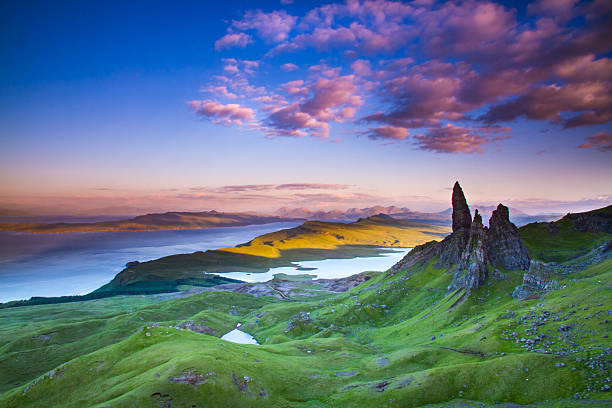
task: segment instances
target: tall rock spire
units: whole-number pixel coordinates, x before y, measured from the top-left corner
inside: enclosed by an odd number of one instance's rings
[[[471,225],[471,216],[469,208],[465,197],[461,187],[458,181],[454,184],[452,198],[452,230],[453,232],[457,231],[461,229],[469,229]]]

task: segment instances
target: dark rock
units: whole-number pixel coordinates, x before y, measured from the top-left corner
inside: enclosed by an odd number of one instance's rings
[[[127,262],[125,265],[126,268],[128,268],[136,266],[140,264],[140,262],[138,261],[130,261],[132,262]]]
[[[202,374],[198,374],[191,370],[188,371],[184,372],[182,376],[173,377],[168,379],[169,382],[187,384],[193,386],[196,390],[198,385],[208,382],[208,377],[215,375],[215,373],[213,372]]]
[[[582,213],[568,214],[562,219],[573,221],[575,229],[582,232],[601,233],[612,233],[612,205],[611,205],[604,208]]]
[[[422,265],[426,263],[439,253],[440,243],[436,241],[431,241],[415,247],[401,260],[390,268],[389,276],[393,276],[398,272],[404,269],[417,265]]]
[[[500,203],[495,211],[494,210],[489,221],[488,237],[489,239],[488,256],[491,264],[497,266],[512,270],[518,269],[526,271],[529,267],[529,259],[528,252],[519,235],[518,229],[509,219],[509,209]]]
[[[486,231],[482,224],[482,218],[476,209],[474,219],[471,225],[468,243],[464,249],[459,265],[459,269],[454,274],[449,290],[455,290],[461,288],[465,288],[468,293],[477,288],[484,283],[488,273],[487,265],[488,253],[488,239]]]
[[[452,203],[452,231],[454,232],[463,229],[469,229],[471,225],[471,216],[469,208],[465,197],[461,187],[457,181],[453,186]]]
[[[289,333],[297,329],[306,330],[310,330],[317,329],[310,317],[310,314],[307,312],[301,312],[291,317],[285,328],[285,333]]]
[[[464,251],[469,239],[470,229],[461,229],[449,235],[441,243],[440,241],[438,251],[439,253],[439,257],[436,263],[436,268],[447,268],[460,262]]]
[[[205,334],[209,334],[213,336],[215,336],[215,332],[209,327],[203,324],[198,324],[192,321],[186,321],[178,324],[177,323],[177,327],[199,333]]]
[[[524,274],[522,284],[516,287],[512,294],[513,298],[518,299],[524,299],[538,297],[541,292],[545,292],[556,289],[560,286],[557,281],[552,279],[554,277],[552,267],[546,263],[538,261],[531,261],[529,271]]]
[[[517,228],[509,219],[509,209],[500,203],[490,218],[490,229],[484,228],[481,216],[476,209],[473,221],[470,217],[470,210],[460,185],[456,182],[453,189],[452,200],[452,233],[439,242],[432,241],[416,247],[411,251],[399,262],[391,268],[388,274],[392,276],[401,271],[410,276],[411,272],[437,256],[436,268],[449,268],[448,272],[453,274],[453,279],[448,288],[449,291],[461,289],[465,289],[468,294],[483,284],[487,279],[490,266],[513,270],[520,269],[525,270],[529,268],[529,258],[527,250],[521,239]],[[496,270],[494,275],[496,280],[506,279],[506,274]],[[529,285],[539,286],[537,279],[533,283],[528,276],[526,289]]]

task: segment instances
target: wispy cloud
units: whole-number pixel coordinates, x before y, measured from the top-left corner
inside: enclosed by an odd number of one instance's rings
[[[612,133],[607,133],[602,131],[587,137],[587,138],[585,143],[578,146],[578,148],[595,148],[601,151],[608,151],[612,150]]]
[[[236,104],[227,104],[225,105],[215,101],[209,100],[198,101],[197,100],[187,102],[188,104],[195,112],[220,124],[229,125],[240,125],[246,120],[253,119],[255,116],[255,112],[253,109]]]

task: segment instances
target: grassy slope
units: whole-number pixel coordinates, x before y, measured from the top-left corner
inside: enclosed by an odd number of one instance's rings
[[[349,224],[326,222],[307,222],[300,226],[260,236],[247,243],[234,247],[211,251],[188,254],[174,255],[143,263],[125,270],[118,274],[113,281],[98,290],[118,292],[125,291],[172,291],[182,286],[197,285],[202,279],[202,272],[228,272],[232,271],[255,272],[265,272],[274,267],[291,266],[296,262],[334,258],[350,258],[358,256],[376,256],[381,252],[376,247],[409,247],[443,237],[450,229],[444,227],[399,220],[384,216],[375,216]]]
[[[609,235],[602,232],[597,233],[593,232],[581,232],[576,229],[576,222],[569,217],[565,217],[558,221],[550,223],[532,223],[524,226],[519,229],[521,237],[528,249],[531,258],[541,260],[547,262],[564,262],[581,255],[585,254],[599,244],[602,240],[609,239]],[[591,211],[585,214],[612,217],[612,205],[601,209]]]
[[[161,324],[138,332],[133,326],[116,342],[100,342],[98,350],[75,358],[65,351],[58,351],[58,360],[65,360],[52,379],[46,375],[24,393],[26,376],[17,381],[5,381],[5,385],[23,384],[0,396],[0,406],[65,407],[194,406],[291,406],[300,407],[391,406],[414,407],[428,404],[454,406],[462,401],[509,402],[560,407],[585,406],[612,406],[608,393],[599,392],[609,374],[610,354],[600,357],[605,348],[612,345],[608,338],[612,308],[612,258],[560,279],[563,288],[549,293],[542,299],[519,301],[509,295],[522,278],[522,273],[508,270],[506,280],[489,282],[459,304],[462,293],[445,294],[451,275],[434,267],[434,262],[393,276],[380,275],[346,293],[312,301],[287,302],[224,292],[206,293],[141,307],[130,313],[118,313],[117,327],[135,316],[143,317],[140,327],[153,320]],[[26,324],[28,313],[40,316],[42,311],[35,306],[28,311],[10,310],[0,311],[1,318],[14,323],[10,329],[3,324],[5,343],[0,349],[3,362],[11,361],[7,353],[24,353],[38,350],[39,356],[58,347],[54,336],[48,344],[33,346],[31,336],[64,328],[49,316],[41,330]],[[254,335],[262,346],[230,344],[208,335],[173,329],[177,319],[201,319],[220,333],[239,321],[244,323],[244,330]],[[2,366],[3,375],[30,368],[29,380],[42,371],[37,359]],[[518,338],[531,339],[544,333],[551,343],[541,351],[528,352]],[[287,332],[289,319],[299,312],[309,312],[312,322],[301,322]],[[202,381],[198,385],[169,381],[180,376]],[[17,313],[21,313],[21,332],[16,330]],[[74,325],[90,318],[74,316]],[[588,405],[572,397],[589,397]],[[559,331],[562,324],[572,327],[567,331]],[[230,314],[232,304],[237,306],[235,314]],[[79,313],[77,307],[66,313]],[[99,336],[111,329],[102,328]],[[574,257],[583,249],[575,248]]]
[[[161,214],[148,214],[125,220],[84,223],[54,223],[50,224],[44,223],[0,223],[0,230],[6,230],[36,233],[94,232],[105,231],[144,231],[190,229],[240,226],[276,222],[291,221],[291,219],[273,216],[262,216],[244,213],[221,213],[212,211],[199,213],[187,212],[169,212]]]

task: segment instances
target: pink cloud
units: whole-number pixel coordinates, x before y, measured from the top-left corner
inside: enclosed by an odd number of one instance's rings
[[[612,59],[608,58],[603,58],[596,60],[594,54],[589,54],[577,57],[559,62],[554,68],[555,74],[564,80],[576,82],[591,81],[605,81],[610,79],[612,68]]]
[[[256,31],[260,37],[267,41],[278,43],[287,39],[289,34],[296,22],[297,18],[290,15],[284,10],[267,13],[257,9],[257,11],[247,11],[241,20],[237,21],[233,21],[233,26],[240,30],[247,30],[251,29]]]
[[[375,128],[369,130],[368,135],[371,139],[381,139],[402,140],[408,138],[409,134],[408,129],[401,127],[390,126],[382,126]]]
[[[270,136],[279,136],[302,137],[306,136],[310,133],[311,136],[320,137],[327,137],[329,134],[329,127],[328,123],[320,121],[307,113],[301,111],[298,103],[294,103],[286,107],[276,110],[269,115],[267,122],[269,126],[264,126],[263,130]]]
[[[564,85],[543,85],[532,88],[528,92],[514,100],[491,107],[480,119],[488,123],[507,122],[523,116],[533,120],[547,120],[555,122],[562,122],[564,127],[568,128],[596,124],[605,123],[612,120],[612,95],[609,84],[602,82],[583,82]],[[579,113],[575,116],[563,121],[561,113]]]
[[[415,136],[416,145],[418,149],[431,151],[441,153],[465,153],[470,154],[483,152],[482,146],[489,143],[509,137],[506,133],[510,130],[506,128],[467,128],[448,124],[442,127],[430,128],[425,134],[419,134]]]
[[[595,148],[601,151],[608,151],[612,150],[612,133],[608,133],[601,131],[586,138],[587,141],[583,144],[579,145],[578,148]]]
[[[226,86],[208,86],[210,87],[202,88],[201,90],[202,92],[206,92],[211,93],[215,95],[231,99],[235,99],[239,96],[231,92],[229,92]]]
[[[296,80],[285,83],[281,86],[284,88],[285,92],[291,96],[302,95],[304,96],[308,94],[308,88],[304,86],[304,81],[302,80]]]
[[[418,16],[418,23],[422,28],[422,34],[425,44],[424,50],[436,56],[443,55],[468,55],[474,52],[481,52],[490,49],[495,49],[505,42],[515,26],[515,14],[501,5],[493,3],[472,1],[468,1],[460,3],[446,3],[441,7],[425,11]]]
[[[215,101],[209,100],[199,101],[201,100],[195,100],[187,102],[190,107],[197,113],[208,118],[213,120],[217,123],[228,125],[239,125],[243,123],[243,121],[253,119],[255,116],[255,112],[253,109],[236,104],[227,104],[225,105]]]
[[[566,20],[571,18],[575,12],[575,6],[578,1],[576,0],[538,0],[528,5],[528,13],[533,14],[549,15],[559,19]]]
[[[282,65],[281,65],[280,69],[286,72],[289,72],[294,71],[298,69],[298,67],[296,64],[290,63],[286,63]]]
[[[313,82],[307,84],[302,80],[292,81],[283,85],[285,92],[298,100],[288,105],[281,105],[272,110],[266,122],[261,128],[268,136],[281,136],[302,137],[308,135],[325,138],[329,137],[330,122],[336,122],[340,123],[355,116],[357,108],[363,103],[353,75],[328,78],[320,76]],[[321,66],[312,71],[322,75],[335,76],[336,70]]]
[[[351,67],[355,75],[360,76],[367,76],[371,75],[372,71],[371,70],[371,64],[369,60],[365,60],[361,59],[356,61],[351,64]]]
[[[215,50],[221,50],[227,48],[238,47],[242,48],[246,47],[250,43],[252,43],[252,39],[250,35],[243,33],[229,33],[224,36],[215,42]]]
[[[357,94],[358,88],[354,81],[352,74],[333,79],[319,78],[310,88],[313,94],[313,97],[303,103],[301,110],[323,120],[334,120],[335,113],[330,109],[343,105],[347,105],[353,107],[358,107],[362,103],[360,98]]]
[[[347,189],[351,186],[343,184],[336,184],[314,183],[290,183],[288,184],[281,184],[274,187],[278,190],[307,190],[314,189],[337,190],[342,190]]]

